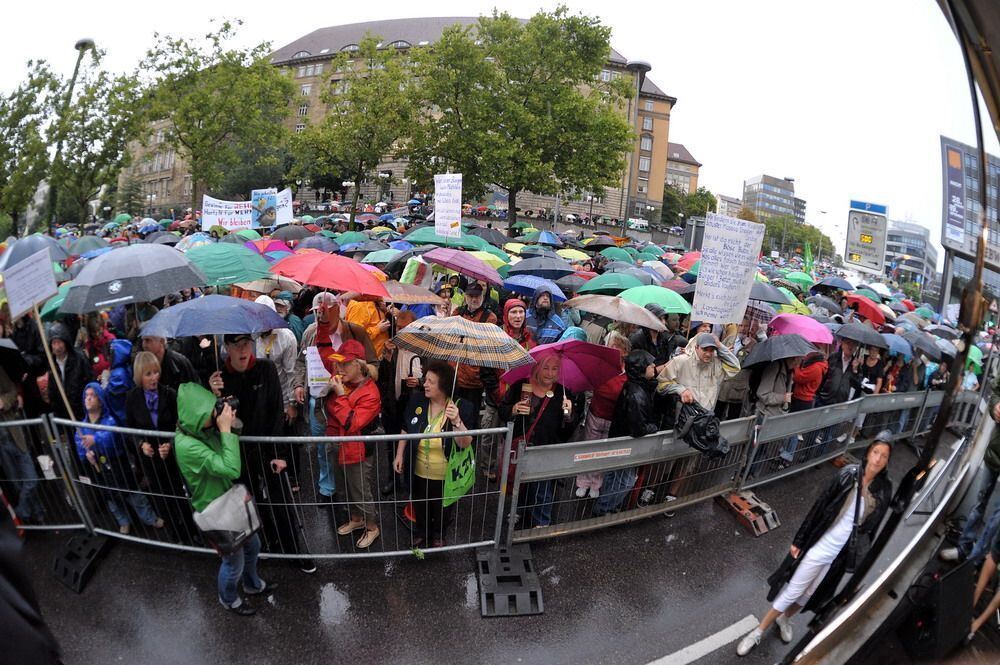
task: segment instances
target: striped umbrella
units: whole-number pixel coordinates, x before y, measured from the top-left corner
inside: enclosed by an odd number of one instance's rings
[[[393,338],[393,343],[399,347],[410,351],[423,358],[446,360],[481,367],[508,369],[531,363],[532,359],[528,352],[496,325],[469,321],[459,316],[446,317],[428,316],[417,320],[404,328]]]

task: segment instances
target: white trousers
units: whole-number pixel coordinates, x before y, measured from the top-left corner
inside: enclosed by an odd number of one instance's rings
[[[812,548],[799,564],[790,580],[772,604],[773,609],[783,613],[793,604],[804,606],[815,592],[825,576],[830,567],[831,563],[821,561],[818,556],[811,556],[816,548]]]

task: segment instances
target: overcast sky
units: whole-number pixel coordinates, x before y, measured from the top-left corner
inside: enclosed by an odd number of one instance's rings
[[[670,120],[670,141],[683,143],[702,164],[700,183],[715,192],[741,197],[743,179],[762,172],[796,179],[796,193],[807,200],[807,220],[833,237],[841,252],[849,202],[852,198],[889,205],[890,217],[925,224],[939,246],[941,219],[940,134],[972,144],[975,137],[964,72],[956,41],[934,0],[845,0],[834,3],[769,0],[765,2],[706,0],[699,2],[570,2],[571,10],[598,16],[613,29],[612,44],[627,58],[651,62],[650,78],[678,101]],[[59,3],[59,8],[20,2],[4,8],[10,30],[0,42],[0,88],[10,90],[23,74],[25,60],[43,57],[68,76],[73,68],[75,40],[87,35],[108,51],[108,67],[119,71],[134,67],[157,32],[196,38],[210,30],[210,18],[244,18],[241,43],[270,40],[275,49],[321,26],[412,16],[465,16],[491,12],[495,4],[476,0],[419,2],[319,3],[307,9],[249,0],[175,1],[157,4],[122,2]],[[522,18],[556,5],[510,0],[502,8]],[[987,126],[987,148],[996,154],[996,140]]]

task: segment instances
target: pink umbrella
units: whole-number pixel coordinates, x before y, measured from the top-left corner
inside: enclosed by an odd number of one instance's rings
[[[291,254],[293,250],[286,244],[279,240],[269,239],[265,238],[260,240],[244,242],[244,246],[262,255],[271,252],[279,251]]]
[[[550,356],[557,355],[562,358],[559,381],[566,389],[576,392],[592,390],[621,373],[621,355],[617,349],[598,345],[573,339],[537,346],[529,352],[535,362],[509,370],[500,379],[509,386],[518,380],[529,378],[533,365]]]
[[[797,314],[780,314],[772,319],[768,327],[768,334],[772,336],[787,334],[798,334],[808,342],[820,344],[833,344],[833,336],[825,325],[808,316]]]
[[[425,253],[421,257],[424,261],[442,266],[456,271],[466,276],[476,279],[481,279],[498,286],[503,284],[503,280],[496,269],[477,258],[462,250],[451,248],[443,248],[439,247]]]

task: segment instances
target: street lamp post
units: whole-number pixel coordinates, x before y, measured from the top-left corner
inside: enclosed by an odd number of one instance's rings
[[[636,83],[634,102],[635,108],[631,115],[634,122],[634,126],[637,136],[634,140],[639,141],[639,101],[642,85],[646,75],[651,70],[651,66],[648,62],[640,61],[629,61],[626,65],[626,69],[634,75]],[[631,147],[632,152],[629,161],[629,167],[626,182],[625,209],[622,219],[623,230],[627,228],[627,221],[630,214],[632,183],[632,178],[636,170],[637,151],[635,141]]]
[[[54,176],[58,171],[61,163],[64,129],[63,125],[66,112],[71,102],[72,94],[84,53],[88,50],[95,48],[95,42],[89,38],[82,38],[76,42],[75,48],[78,52],[77,58],[66,96],[59,112],[57,145],[49,176],[49,212],[48,233],[51,234],[56,215],[56,210],[58,195]]]

